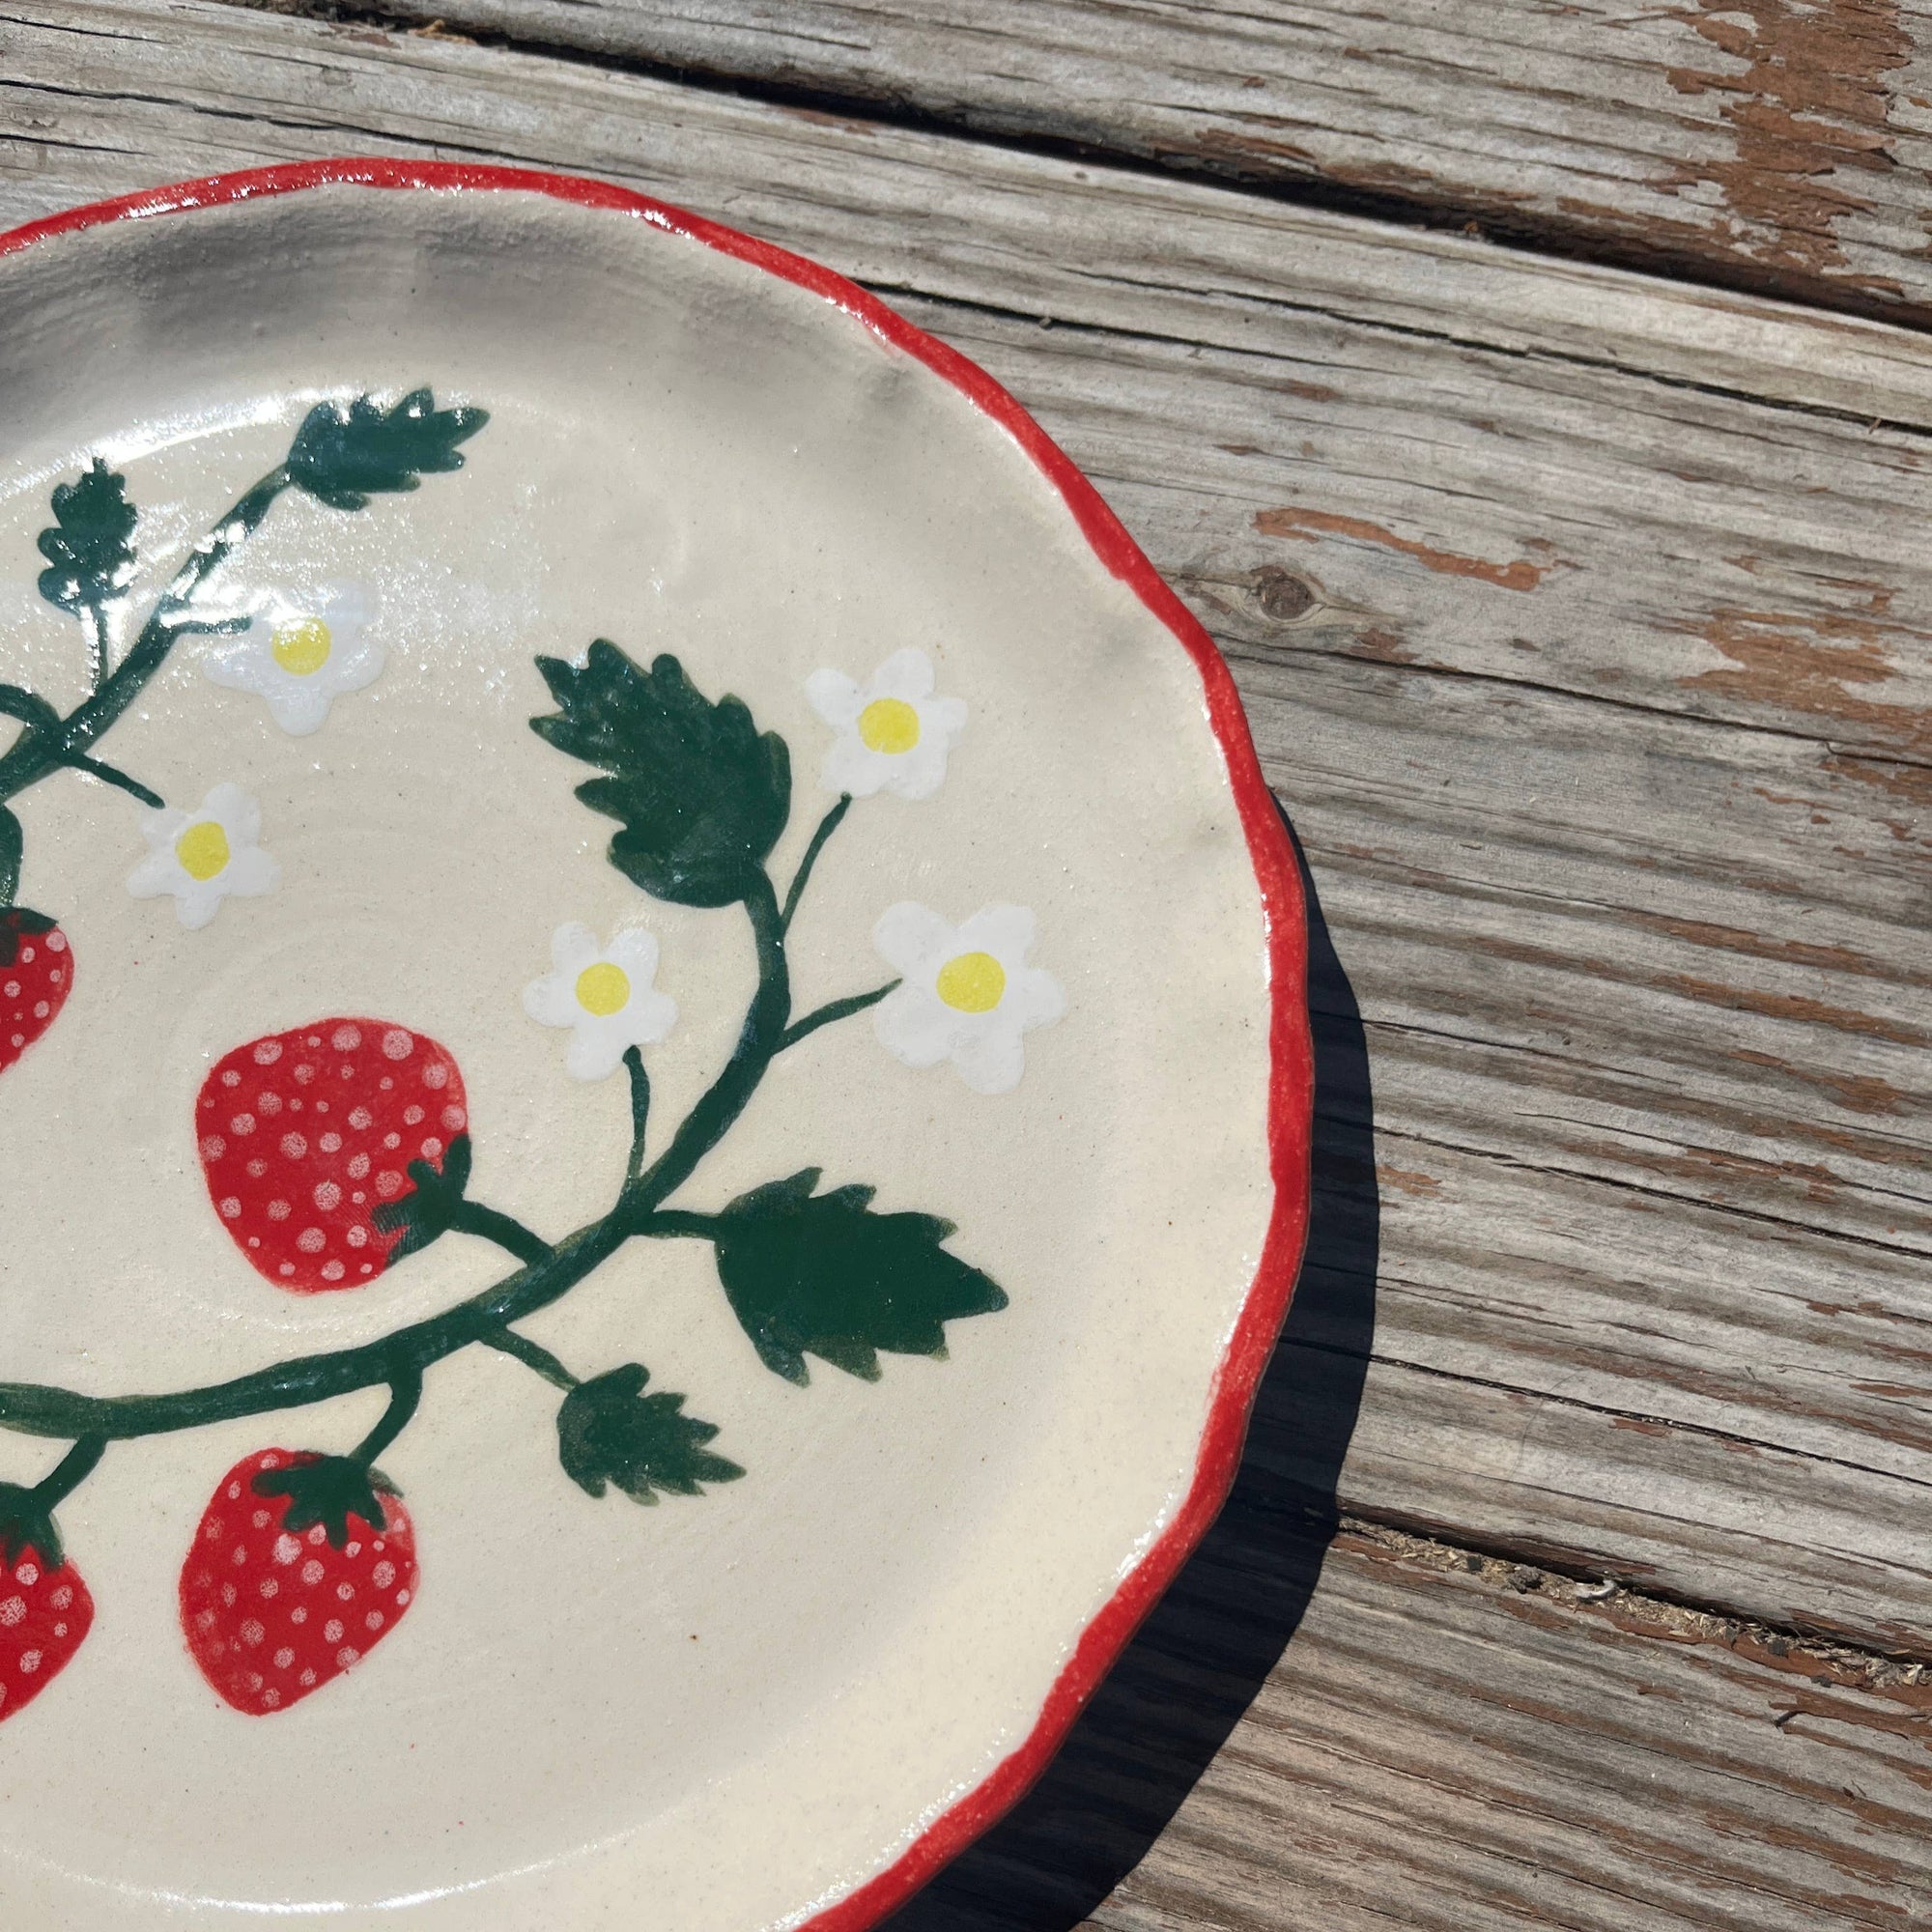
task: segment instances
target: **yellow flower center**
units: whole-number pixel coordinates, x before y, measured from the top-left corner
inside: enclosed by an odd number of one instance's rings
[[[607,1017],[619,1011],[629,1003],[632,984],[623,970],[609,961],[599,961],[582,970],[576,982],[575,992],[579,1005],[595,1017]]]
[[[320,669],[328,661],[333,640],[328,625],[319,617],[303,616],[279,626],[273,632],[270,647],[274,661],[286,671],[295,676],[308,676]]]
[[[204,882],[219,874],[230,864],[231,848],[224,828],[216,821],[207,820],[192,824],[180,835],[175,845],[176,856],[184,870],[195,881]]]
[[[899,698],[884,697],[875,699],[866,706],[858,721],[859,735],[866,746],[876,753],[901,755],[918,745],[921,734],[919,715],[913,705]]]
[[[1006,989],[1007,975],[999,960],[982,951],[955,955],[941,968],[935,985],[939,997],[947,1006],[968,1014],[989,1011],[999,1005]]]

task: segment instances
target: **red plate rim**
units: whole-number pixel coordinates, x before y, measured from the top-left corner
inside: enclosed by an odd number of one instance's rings
[[[80,207],[0,233],[0,258],[46,240],[111,223],[183,213],[332,185],[449,191],[514,190],[631,216],[756,267],[827,300],[949,382],[1014,439],[1064,499],[1096,556],[1174,636],[1200,670],[1208,721],[1222,752],[1262,895],[1270,974],[1269,1162],[1274,1197],[1259,1267],[1212,1381],[1208,1411],[1188,1493],[1173,1520],[1082,1633],[1028,1736],[985,1779],[934,1821],[890,1866],[802,1923],[797,1932],[866,1932],[910,1897],[1016,1804],[1042,1775],[1085,1704],[1210,1525],[1235,1482],[1253,1402],[1293,1292],[1309,1218],[1313,1065],[1306,998],[1306,910],[1297,860],[1262,771],[1233,678],[1210,638],[1174,593],[1088,479],[1006,389],[978,365],[899,316],[847,278],[797,254],[613,184],[541,170],[389,158],[346,158],[275,165],[174,184]]]

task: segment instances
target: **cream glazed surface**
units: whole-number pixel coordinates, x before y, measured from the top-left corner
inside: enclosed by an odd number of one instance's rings
[[[1017,1793],[1223,1488],[1305,1213],[1306,1054],[1293,877],[1221,669],[1184,639],[1101,523],[962,373],[822,278],[615,195],[450,176],[419,186],[341,179],[43,235],[0,262],[0,1899],[48,1932],[325,1916],[344,1926],[582,1929],[651,1918],[692,1932],[867,1923]]]

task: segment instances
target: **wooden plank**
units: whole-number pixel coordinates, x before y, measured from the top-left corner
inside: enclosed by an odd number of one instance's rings
[[[724,76],[1032,141],[1078,144],[1169,167],[1481,224],[1499,236],[1923,324],[1932,313],[1926,237],[1932,229],[1932,13],[1917,0],[1704,0],[1663,9],[1630,0],[1496,0],[1467,8],[1390,0],[1370,11],[1330,0],[384,0],[381,14]]]
[[[1376,1531],[1345,1532],[1329,1551],[1304,1620],[1270,1669],[1261,1663],[1254,1619],[1297,1619],[1318,1557],[1267,1512],[1236,1513],[1137,1641],[1035,1797],[894,1922],[895,1932],[1002,1932],[1081,1922],[1111,1932],[1297,1932],[1312,1925],[1340,1932],[1820,1932],[1922,1924],[1932,1913],[1932,1871],[1926,1863],[1932,1681],[1623,1592],[1595,1601],[1564,1578]]]
[[[855,271],[1007,380],[1089,470],[1231,651],[1268,767],[1307,843],[1374,1050],[1376,1143],[1350,1092],[1328,1094],[1328,1221],[1364,1225],[1310,1276],[1303,1343],[1330,1367],[1262,1446],[1288,1483],[1320,1489],[1347,1414],[1309,1420],[1364,1370],[1376,1293],[1375,1363],[1341,1493],[1353,1506],[1650,1579],[1658,1589],[1917,1651],[1932,1630],[1932,1577],[1911,1536],[1932,1477],[1926,1428],[1928,971],[1921,951],[1932,684],[1923,620],[1932,351],[1902,331],[1487,252],[1471,243],[1244,198],[480,48],[146,0],[13,11],[0,27],[9,145],[0,150],[0,218],[178,175],[333,149],[484,156],[583,169],[661,191]],[[1346,1197],[1380,1162],[1380,1210]]]

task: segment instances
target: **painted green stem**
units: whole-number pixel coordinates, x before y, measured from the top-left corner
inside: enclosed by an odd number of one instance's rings
[[[523,1363],[554,1386],[567,1391],[580,1385],[581,1381],[554,1353],[515,1330],[506,1327],[478,1337],[482,1344]]]
[[[781,1037],[781,1051],[796,1044],[823,1026],[857,1013],[874,1006],[897,987],[900,981],[895,980],[867,992],[830,1002],[790,1025]]]
[[[623,1059],[630,1079],[633,1138],[626,1173],[627,1184],[636,1181],[642,1170],[646,1147],[646,1135],[651,1100],[651,1091],[648,1073],[643,1064],[640,1048],[634,1044],[626,1048]]]
[[[818,857],[828,839],[842,821],[853,802],[851,794],[842,794],[822,819],[807,848],[786,897],[780,920],[781,937],[788,930]]]
[[[450,1229],[491,1240],[526,1264],[533,1264],[552,1254],[550,1244],[508,1214],[466,1199],[455,1209],[448,1224]]]
[[[127,656],[71,713],[54,722],[34,724],[23,730],[0,759],[0,803],[4,803],[60,767],[79,762],[91,745],[118,720],[164,662],[178,636],[213,626],[188,614],[189,604],[208,579],[261,524],[275,499],[291,483],[286,469],[279,467],[254,484],[201,541],[168,585]]]
[[[491,1288],[433,1317],[358,1347],[299,1357],[220,1383],[167,1394],[98,1397],[38,1384],[0,1384],[0,1427],[42,1436],[103,1443],[314,1405],[371,1386],[387,1384],[396,1394],[385,1420],[355,1454],[365,1464],[407,1425],[427,1368],[478,1342],[520,1358],[553,1380],[569,1374],[555,1358],[510,1332],[511,1325],[562,1298],[634,1236],[705,1234],[714,1217],[660,1208],[741,1115],[773,1060],[799,1035],[790,1024],[791,996],[781,909],[771,880],[761,872],[745,904],[757,951],[758,981],[734,1053],[652,1165],[629,1174],[611,1210],[554,1245],[547,1244],[507,1215],[466,1202],[451,1224],[498,1241],[526,1264]],[[638,1108],[634,1170],[641,1160],[642,1107]],[[834,1004],[854,1011],[881,995]],[[823,1008],[810,1019],[819,1025],[838,1014]]]
[[[391,1401],[379,1424],[353,1453],[352,1459],[365,1469],[371,1467],[376,1460],[400,1435],[413,1417],[421,1400],[422,1380],[420,1370],[410,1370],[401,1375],[391,1386]]]
[[[56,1466],[32,1492],[35,1501],[50,1512],[90,1475],[101,1459],[106,1446],[105,1439],[96,1435],[79,1439]]]

